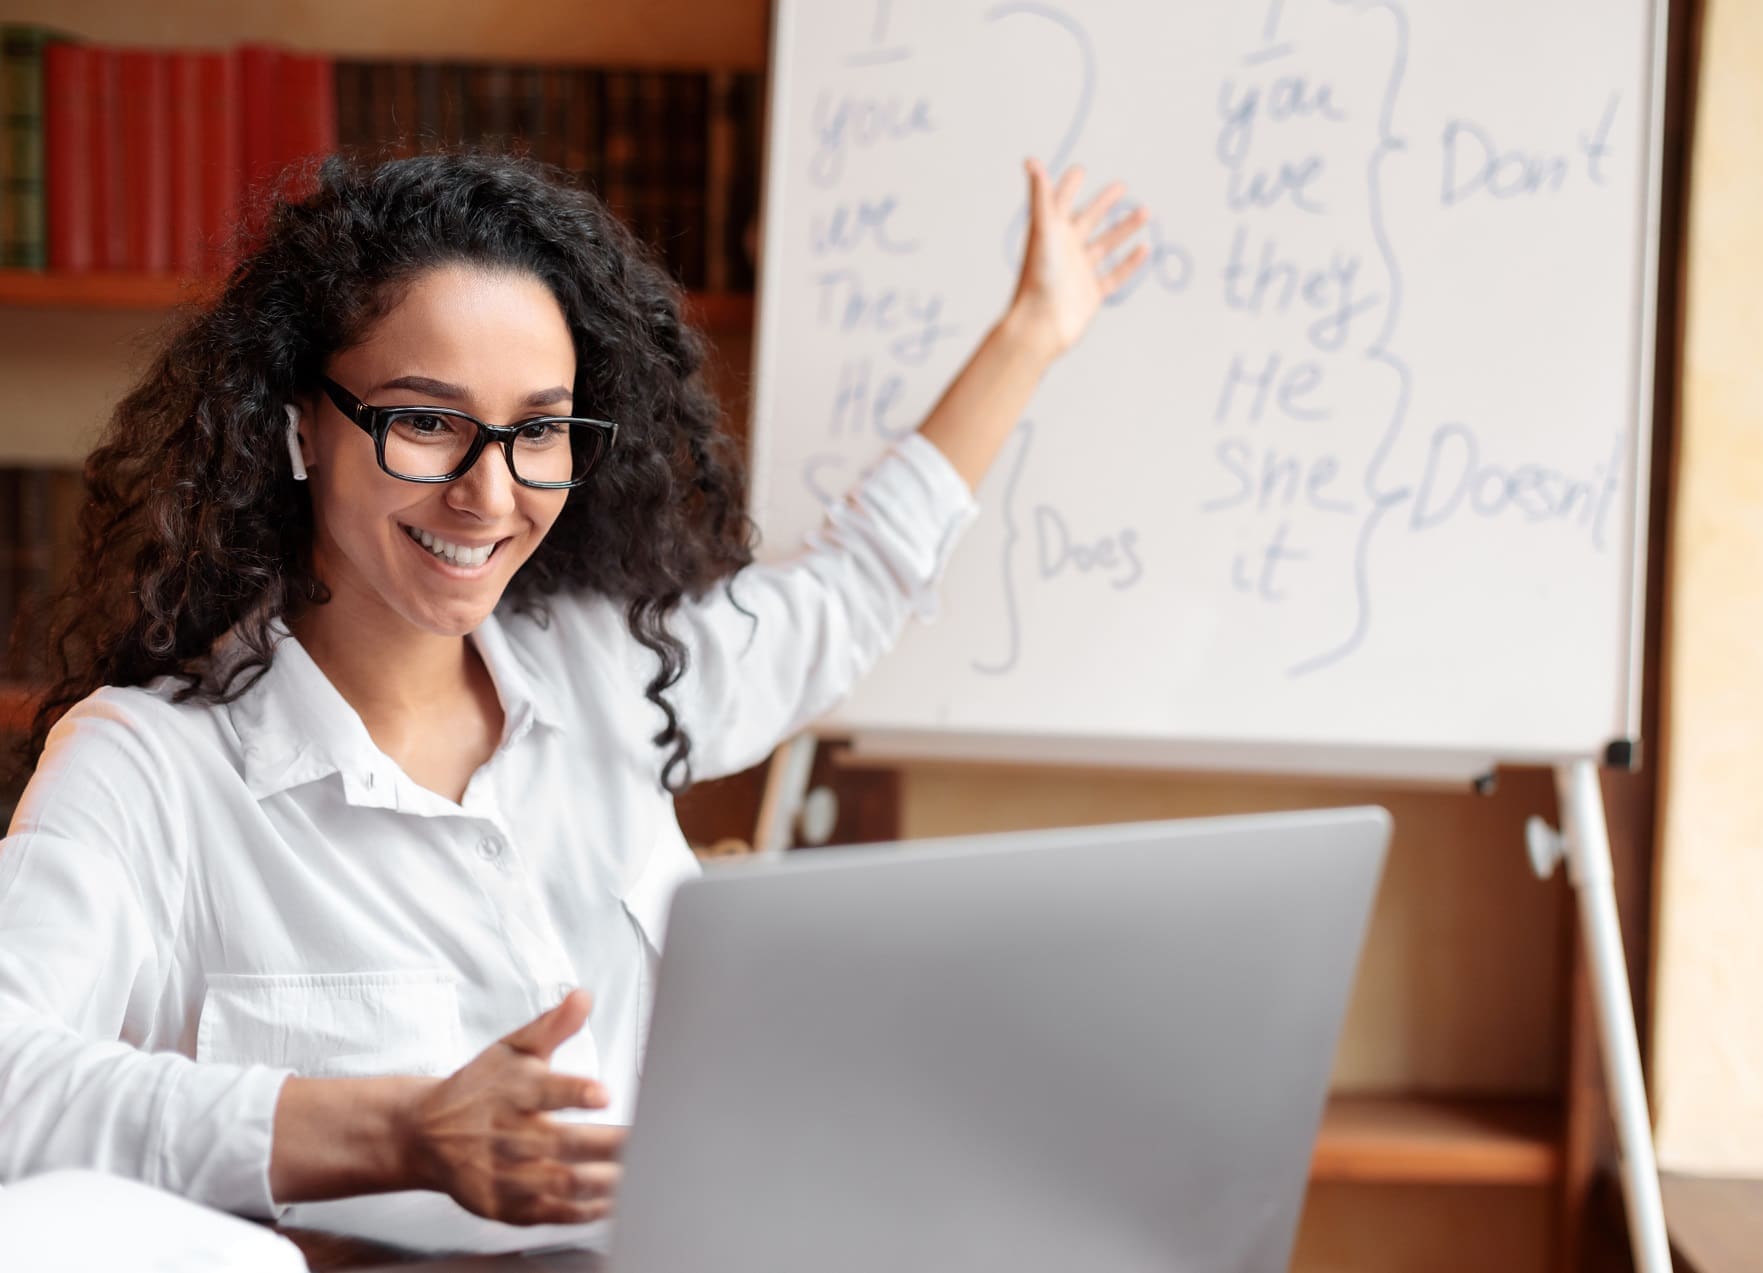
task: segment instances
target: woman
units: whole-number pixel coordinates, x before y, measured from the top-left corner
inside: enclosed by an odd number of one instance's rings
[[[434,155],[367,168],[331,159],[310,198],[281,205],[214,305],[188,319],[122,404],[89,464],[81,565],[60,635],[62,669],[29,738],[36,769],[0,851],[0,1180],[64,1165],[100,1166],[223,1208],[266,1215],[292,1204],[403,1189],[440,1190],[479,1216],[521,1224],[587,1222],[608,1212],[637,1078],[651,979],[670,889],[695,869],[672,812],[672,790],[749,765],[848,691],[928,594],[976,486],[1046,368],[1144,259],[1142,246],[1115,263],[1143,215],[1106,222],[1120,187],[1074,210],[1081,172],[1051,182],[1031,163],[1031,231],[1011,305],[928,417],[833,513],[812,550],[780,567],[751,566],[738,472],[725,453],[677,290],[594,198],[517,159]]]

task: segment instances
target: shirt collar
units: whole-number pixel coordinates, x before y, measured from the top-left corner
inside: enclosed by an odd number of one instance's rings
[[[509,640],[497,615],[492,613],[472,634],[472,638],[493,680],[505,714],[502,746],[511,745],[536,725],[557,729],[563,728],[566,722],[556,706],[556,696],[546,684],[542,671],[526,662],[522,653]]]
[[[396,808],[398,775],[395,763],[378,748],[355,709],[346,701],[280,619],[271,626],[275,639],[273,660],[252,686],[226,707],[241,744],[244,781],[256,800],[340,772],[347,797],[351,804]],[[514,745],[535,727],[562,728],[563,720],[531,668],[526,668],[493,614],[471,636],[491,675],[504,712],[504,727],[499,749]]]

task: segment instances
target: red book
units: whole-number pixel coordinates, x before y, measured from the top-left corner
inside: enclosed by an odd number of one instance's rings
[[[91,62],[92,115],[88,146],[93,203],[94,270],[111,271],[126,268],[128,255],[122,145],[120,54],[114,47],[89,46]]]
[[[94,199],[89,148],[93,105],[91,49],[85,45],[57,42],[48,44],[43,51],[46,221],[49,269],[64,272],[88,272],[95,268]]]
[[[278,174],[281,168],[277,119],[280,109],[279,69],[285,54],[278,48],[263,45],[247,44],[237,48],[243,167],[242,176],[247,199],[257,200]]]
[[[203,265],[203,56],[186,50],[168,54],[170,88],[168,113],[170,205],[170,268],[185,278],[199,273]]]
[[[283,170],[300,169],[300,179],[284,192],[291,198],[302,198],[316,189],[316,176],[308,162],[331,154],[338,146],[334,62],[329,56],[289,53],[281,58],[278,78],[280,86],[276,152]]]
[[[232,52],[203,52],[195,55],[199,63],[199,131],[202,273],[223,273],[232,260],[232,245],[240,217],[243,182],[243,150],[239,60]]]
[[[170,63],[166,54],[152,50],[130,49],[118,53],[122,185],[121,196],[125,238],[124,267],[130,270],[164,274],[171,270],[172,152],[170,129]]]

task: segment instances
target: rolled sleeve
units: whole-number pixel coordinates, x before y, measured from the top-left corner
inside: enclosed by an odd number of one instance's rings
[[[935,618],[937,585],[964,531],[978,514],[971,491],[935,445],[915,434],[900,440],[828,515],[801,553],[784,561],[750,566],[697,601],[682,606],[676,628],[688,650],[687,666],[673,698],[692,741],[693,773],[702,778],[728,773],[758,762],[780,741],[841,702],[873,664],[897,641],[908,620]]]

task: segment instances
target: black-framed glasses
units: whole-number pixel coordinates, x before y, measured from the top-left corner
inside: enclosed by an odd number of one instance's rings
[[[336,408],[374,439],[378,464],[388,475],[411,482],[438,483],[453,481],[469,472],[489,443],[500,443],[516,483],[545,490],[582,485],[609,451],[617,435],[616,423],[580,417],[537,416],[506,426],[491,425],[460,410],[438,406],[374,407],[327,377],[320,376],[320,382]]]

